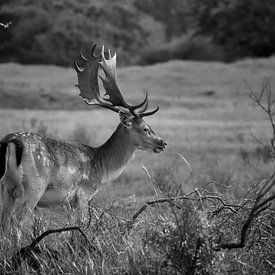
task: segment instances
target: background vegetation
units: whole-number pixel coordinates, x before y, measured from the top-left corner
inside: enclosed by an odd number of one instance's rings
[[[65,66],[70,66],[80,50],[87,51],[93,43],[105,44],[119,52],[124,52],[120,59],[120,64],[147,64],[175,59],[210,60],[232,61],[245,56],[252,56],[256,57],[273,55],[275,48],[275,5],[273,0],[239,0],[227,1],[209,0],[205,1],[175,0],[168,1],[156,0],[123,0],[109,1],[83,0],[79,1],[67,0],[48,1],[44,0],[1,0],[0,22],[12,22],[9,29],[0,28],[0,62],[14,61],[24,63],[54,64]]]
[[[274,54],[274,5],[272,0],[257,1],[197,0],[138,0],[92,1],[0,0],[0,52],[1,62],[11,62],[0,64],[0,138],[11,132],[20,131],[33,131],[53,138],[77,141],[97,147],[112,134],[118,122],[117,115],[109,111],[87,107],[77,95],[75,72],[70,68],[62,68],[55,65],[69,66],[81,49],[85,54],[93,43],[106,44],[118,52],[120,65],[135,64],[118,70],[119,83],[128,100],[134,103],[140,100],[143,88],[150,91],[150,106],[160,105],[160,112],[146,120],[169,144],[162,154],[139,152],[123,174],[110,185],[105,185],[91,203],[88,220],[76,227],[73,209],[54,208],[42,211],[43,218],[36,220],[28,219],[21,229],[14,225],[7,236],[0,235],[0,274],[60,274],[64,273],[85,274],[269,274],[275,273],[274,152],[274,83],[275,57],[253,59],[244,57],[268,56]],[[67,232],[51,234],[42,240],[36,239],[43,231],[66,227]],[[267,111],[256,108],[259,93],[262,105]],[[54,65],[22,65],[17,63],[45,63]],[[232,61],[239,58],[243,60],[227,64],[212,61]],[[255,91],[252,102],[247,96]],[[166,63],[151,65],[147,64],[166,61]],[[177,59],[190,59],[198,61],[182,61]]]

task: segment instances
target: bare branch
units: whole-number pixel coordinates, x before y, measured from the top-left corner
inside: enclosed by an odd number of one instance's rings
[[[137,219],[148,207],[148,206],[152,206],[156,204],[165,203],[170,203],[170,204],[178,209],[182,209],[182,208],[174,202],[177,200],[190,200],[194,202],[200,202],[200,207],[202,207],[203,202],[209,200],[207,201],[212,201],[213,204],[216,205],[213,200],[217,200],[221,204],[223,209],[228,209],[235,213],[237,213],[235,209],[234,208],[240,209],[244,206],[242,205],[228,204],[224,202],[222,198],[218,196],[210,195],[203,196],[196,187],[194,190],[189,193],[185,195],[173,197],[167,197],[161,198],[154,200],[148,201],[141,206],[134,214],[131,219],[128,223],[126,231],[123,233],[125,234],[129,232],[131,230]],[[191,195],[197,195],[197,198],[191,197]]]
[[[30,266],[36,270],[40,270],[40,265],[39,261],[35,255],[42,252],[40,250],[37,246],[40,241],[47,236],[54,233],[59,233],[69,231],[79,231],[84,238],[87,243],[95,251],[97,251],[95,247],[93,247],[91,243],[89,241],[86,235],[81,228],[74,226],[72,227],[67,227],[56,229],[50,229],[44,232],[39,236],[33,240],[31,244],[24,247],[19,250],[16,251],[11,259],[11,268],[13,271],[18,269],[22,263],[23,261],[27,261]],[[50,257],[54,257],[51,254]]]
[[[271,206],[271,202],[275,200],[275,194],[267,196],[271,190],[275,185],[275,171],[269,178],[264,180],[258,184],[262,186],[258,192],[253,205],[241,229],[240,240],[237,242],[225,243],[219,244],[216,250],[225,249],[231,249],[242,248],[245,246],[247,237],[252,223],[260,214],[267,210]],[[267,115],[272,128],[272,136],[270,140],[273,151],[273,156],[275,151],[275,124],[273,118],[273,109],[275,101],[272,97],[271,88],[271,82],[269,78],[263,85],[261,90],[258,95],[254,92],[248,82],[246,81],[248,87],[251,92],[250,97]],[[266,104],[263,103],[263,99],[264,95],[266,98]]]
[[[172,203],[176,208],[181,209],[181,207],[174,203],[173,202],[173,201],[182,199],[193,200],[197,200],[193,198],[191,198],[187,195],[182,195],[184,196],[173,197],[169,198],[167,197],[149,201],[145,203],[136,211],[132,217],[132,218],[128,223],[126,231],[123,233],[125,234],[129,232],[132,228],[137,219],[148,207],[156,204],[168,202],[168,203]],[[192,191],[191,195],[193,193]]]

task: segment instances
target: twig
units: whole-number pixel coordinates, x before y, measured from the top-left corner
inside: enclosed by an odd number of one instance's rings
[[[273,264],[270,260],[266,259],[264,261],[271,267],[275,270],[275,264]]]

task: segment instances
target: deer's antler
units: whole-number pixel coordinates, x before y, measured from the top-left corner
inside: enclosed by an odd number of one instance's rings
[[[104,45],[102,47],[100,55],[96,56],[94,52],[97,45],[94,45],[91,52],[90,56],[87,58],[80,53],[80,57],[82,60],[83,68],[79,67],[75,60],[74,67],[77,73],[78,77],[78,85],[76,85],[80,90],[80,95],[84,100],[87,104],[101,106],[112,110],[119,113],[120,107],[128,109],[131,114],[136,117],[139,118],[155,113],[158,109],[158,108],[150,112],[145,113],[148,105],[148,93],[146,93],[144,100],[140,103],[136,105],[132,105],[126,102],[123,96],[117,81],[116,68],[116,52],[112,57],[110,50],[108,52],[108,58],[106,59],[104,51]],[[104,96],[108,96],[108,98],[104,97],[101,97],[99,89],[98,81],[98,77],[102,80],[104,88],[106,92]],[[98,74],[99,65],[105,73],[105,78],[104,78]],[[140,108],[143,107],[139,112],[134,111]]]

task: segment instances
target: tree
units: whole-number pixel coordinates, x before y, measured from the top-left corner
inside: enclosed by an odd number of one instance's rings
[[[173,37],[179,36],[186,32],[190,25],[190,16],[188,2],[187,0],[172,0],[168,1],[158,0],[135,0],[135,6],[140,10],[145,13],[149,14],[151,16],[156,20],[162,23],[165,27],[165,31],[167,39],[169,40]]]
[[[145,44],[150,44],[152,36],[156,37],[154,32],[160,30],[160,25],[147,15],[137,10],[132,1],[124,0],[109,1],[105,0],[100,1],[84,0],[77,1],[71,0],[58,0],[54,1],[42,0],[10,0],[4,3],[0,11],[0,22],[13,22],[8,32],[4,28],[0,28],[0,62],[14,61],[24,63],[36,63],[55,64],[65,66],[69,66],[78,54],[79,50],[86,51],[95,43],[108,45],[108,47],[124,52],[122,59],[119,64],[133,64],[137,59],[140,51],[138,50]]]
[[[189,1],[194,15],[197,19],[197,33],[211,36],[214,43],[224,46],[228,50],[236,57],[247,56],[269,56],[275,52],[275,2],[272,0],[264,0],[260,1],[256,0],[198,0],[193,3]]]

